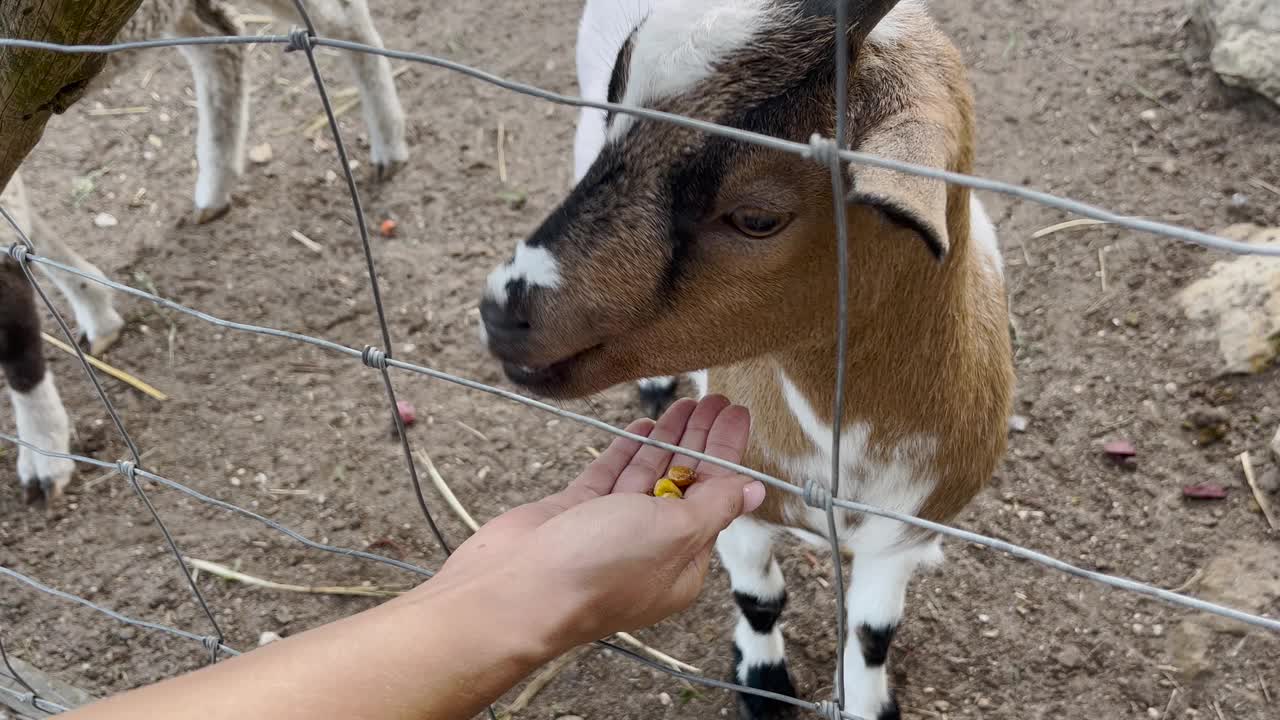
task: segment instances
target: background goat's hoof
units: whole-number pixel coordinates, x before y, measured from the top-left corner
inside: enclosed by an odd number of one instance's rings
[[[407,164],[407,158],[402,159],[379,161],[373,163],[372,167],[371,178],[372,182],[376,184],[380,184],[388,182],[394,178]]]
[[[637,382],[638,395],[644,412],[651,418],[657,419],[667,407],[675,400],[678,383],[678,378],[672,377],[643,378]]]
[[[49,509],[62,494],[65,487],[69,484],[74,468],[74,461],[57,458],[52,458],[21,448],[19,460],[19,479],[25,502],[28,506],[41,505]],[[21,455],[25,450],[26,456]]]
[[[221,205],[222,206],[202,208],[197,207],[194,211],[191,218],[192,223],[198,225],[206,224],[219,219],[226,215],[231,210],[231,202]]]
[[[78,343],[82,350],[91,355],[100,356],[116,343],[123,331],[125,324],[124,320],[112,309],[108,308],[104,318],[88,327],[78,332]]]

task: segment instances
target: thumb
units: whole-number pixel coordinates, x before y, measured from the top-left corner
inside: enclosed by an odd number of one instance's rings
[[[734,520],[757,509],[764,500],[765,492],[764,485],[741,474],[708,478],[695,483],[689,488],[685,497],[687,504],[692,507],[704,533],[703,537],[713,538]]]

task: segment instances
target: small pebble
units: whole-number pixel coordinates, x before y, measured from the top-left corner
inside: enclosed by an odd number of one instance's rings
[[[267,631],[260,634],[258,642],[259,647],[267,645],[267,644],[281,640],[282,636],[277,633],[271,631]]]
[[[229,480],[231,485],[235,487],[239,487],[242,483],[239,477],[232,476]]]
[[[111,213],[101,212],[95,216],[93,222],[96,227],[103,228],[108,228],[118,226],[118,221]]]
[[[1120,459],[1133,457],[1136,453],[1136,449],[1132,443],[1126,440],[1114,440],[1106,443],[1103,448],[1104,452],[1108,455],[1114,458]]]
[[[1020,415],[1013,415],[1009,421],[1009,427],[1013,432],[1022,433],[1026,432],[1029,425],[1029,420],[1026,416]]]
[[[665,692],[663,692],[658,695],[658,699],[661,705],[665,706],[669,706],[672,704],[672,700],[669,694]]]
[[[250,161],[255,164],[265,164],[269,162],[273,159],[273,151],[270,143],[263,143],[250,148],[247,154]]]
[[[1148,707],[1147,714],[1150,718],[1157,719],[1160,717],[1160,710],[1154,707]]]

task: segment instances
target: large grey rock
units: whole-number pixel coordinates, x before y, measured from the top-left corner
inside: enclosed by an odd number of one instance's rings
[[[1280,0],[1187,0],[1191,11],[1206,32],[1211,45],[1210,62],[1215,72],[1228,84],[1252,89],[1280,105]]]
[[[1206,275],[1179,293],[1178,300],[1188,318],[1193,321],[1192,333],[1201,341],[1216,341],[1223,363],[1221,371],[1228,374],[1261,372],[1273,362],[1280,351],[1280,259],[1260,256],[1241,256],[1234,259],[1215,262]],[[1280,248],[1280,228],[1261,228],[1247,223],[1229,227],[1221,233],[1228,238]]]

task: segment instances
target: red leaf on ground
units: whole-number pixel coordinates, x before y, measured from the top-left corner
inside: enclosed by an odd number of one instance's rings
[[[1191,499],[1213,500],[1224,499],[1227,497],[1227,490],[1223,487],[1219,485],[1211,483],[1203,483],[1195,485],[1185,486],[1182,491],[1184,497]]]

